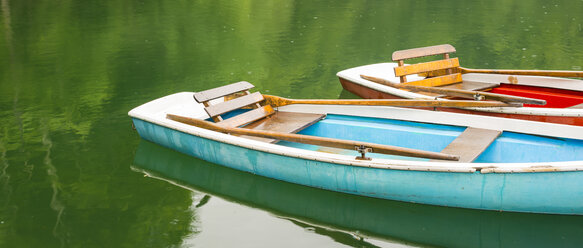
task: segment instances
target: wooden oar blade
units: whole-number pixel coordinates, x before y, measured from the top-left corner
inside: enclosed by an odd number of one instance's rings
[[[256,130],[240,128],[231,128],[223,127],[211,122],[199,119],[170,114],[166,114],[168,119],[180,122],[186,124],[206,129],[223,133],[261,137],[288,141],[307,144],[353,150],[358,147],[372,148],[372,152],[393,155],[415,157],[432,159],[449,160],[457,161],[460,156],[441,153],[413,149],[372,143],[337,139],[322,137],[297,134],[283,133],[270,131]]]
[[[526,104],[545,105],[547,101],[538,99],[523,97],[499,94],[495,93],[475,91],[468,90],[454,89],[431,87],[419,86],[402,84],[391,82],[387,80],[380,78],[364,75],[359,75],[364,79],[377,83],[388,86],[396,88],[400,88],[415,91],[434,93],[456,97],[467,98],[481,101],[488,100],[499,101],[509,103],[521,103]]]

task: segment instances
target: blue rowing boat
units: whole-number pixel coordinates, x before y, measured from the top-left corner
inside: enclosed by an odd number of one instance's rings
[[[583,215],[583,127],[509,119],[383,106],[312,104],[280,104],[271,96],[248,93],[249,83],[239,85],[199,92],[182,92],[160,98],[139,106],[129,112],[137,131],[142,138],[207,161],[251,173],[288,182],[345,193],[385,199],[453,207],[502,211]],[[237,91],[244,92],[240,98],[223,97]]]

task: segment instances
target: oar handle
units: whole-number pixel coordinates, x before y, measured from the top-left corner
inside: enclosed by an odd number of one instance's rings
[[[204,120],[176,115],[171,114],[167,114],[168,119],[210,130],[225,133],[240,135],[244,135],[267,138],[282,140],[300,143],[322,146],[353,150],[357,147],[372,148],[372,152],[385,154],[433,159],[446,160],[451,160],[455,161],[459,160],[459,156],[435,152],[379,144],[355,141],[313,136],[297,134],[283,133],[270,131],[223,127],[219,124],[212,123]]]
[[[562,77],[574,77],[583,78],[583,71],[575,71],[553,70],[509,70],[487,69],[472,69],[460,67],[462,74],[471,73],[499,74],[510,75],[522,75],[539,76]]]

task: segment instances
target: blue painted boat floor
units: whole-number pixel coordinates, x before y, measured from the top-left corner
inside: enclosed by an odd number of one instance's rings
[[[443,149],[465,130],[465,127],[452,126],[385,119],[337,115],[329,114],[325,119],[303,130],[299,134],[359,141],[417,149],[428,151],[439,152]],[[583,141],[579,140],[546,137],[508,132],[504,132],[474,161],[478,163],[523,162],[545,162],[583,160]],[[316,151],[358,156],[359,152],[296,143],[292,142],[280,141],[280,145]],[[424,161],[428,159],[423,159],[399,156],[368,153],[367,156],[377,158]]]

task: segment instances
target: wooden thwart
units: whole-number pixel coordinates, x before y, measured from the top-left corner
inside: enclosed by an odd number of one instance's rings
[[[275,131],[286,133],[295,133],[315,123],[326,116],[322,114],[276,112],[270,104],[262,106],[258,103],[265,99],[259,92],[251,93],[247,90],[254,86],[247,82],[240,82],[193,94],[194,98],[201,101],[205,106],[205,110],[210,117],[211,116],[217,125],[226,128],[233,128],[243,126],[248,129],[266,130]],[[250,105],[253,109],[224,120],[220,115],[245,107]],[[257,137],[255,136],[247,136],[245,137],[270,143],[277,142],[277,139]],[[229,95],[233,97],[225,97],[225,101],[210,106],[210,100]]]
[[[269,131],[257,130],[253,130],[242,128],[226,128],[208,121],[176,115],[168,114],[167,118],[172,120],[202,128],[223,133],[227,133],[235,135],[246,135],[281,140],[314,145],[332,147],[353,150],[357,147],[371,148],[373,153],[380,153],[394,155],[445,160],[459,160],[458,156],[435,152],[425,151],[407,148],[372,143],[321,137],[297,134],[292,134]]]
[[[469,127],[463,132],[453,141],[445,148],[440,152],[444,153],[457,155],[461,158],[457,162],[465,162],[469,163],[472,162],[484,152],[490,145],[503,131]]]
[[[325,118],[327,116],[323,114],[301,113],[293,112],[278,111],[268,118],[265,118],[242,127],[247,129],[260,130],[272,131],[284,133],[296,133],[312,125]],[[275,139],[264,138],[252,136],[245,136],[243,137],[258,140],[268,143],[275,143],[279,140]]]

